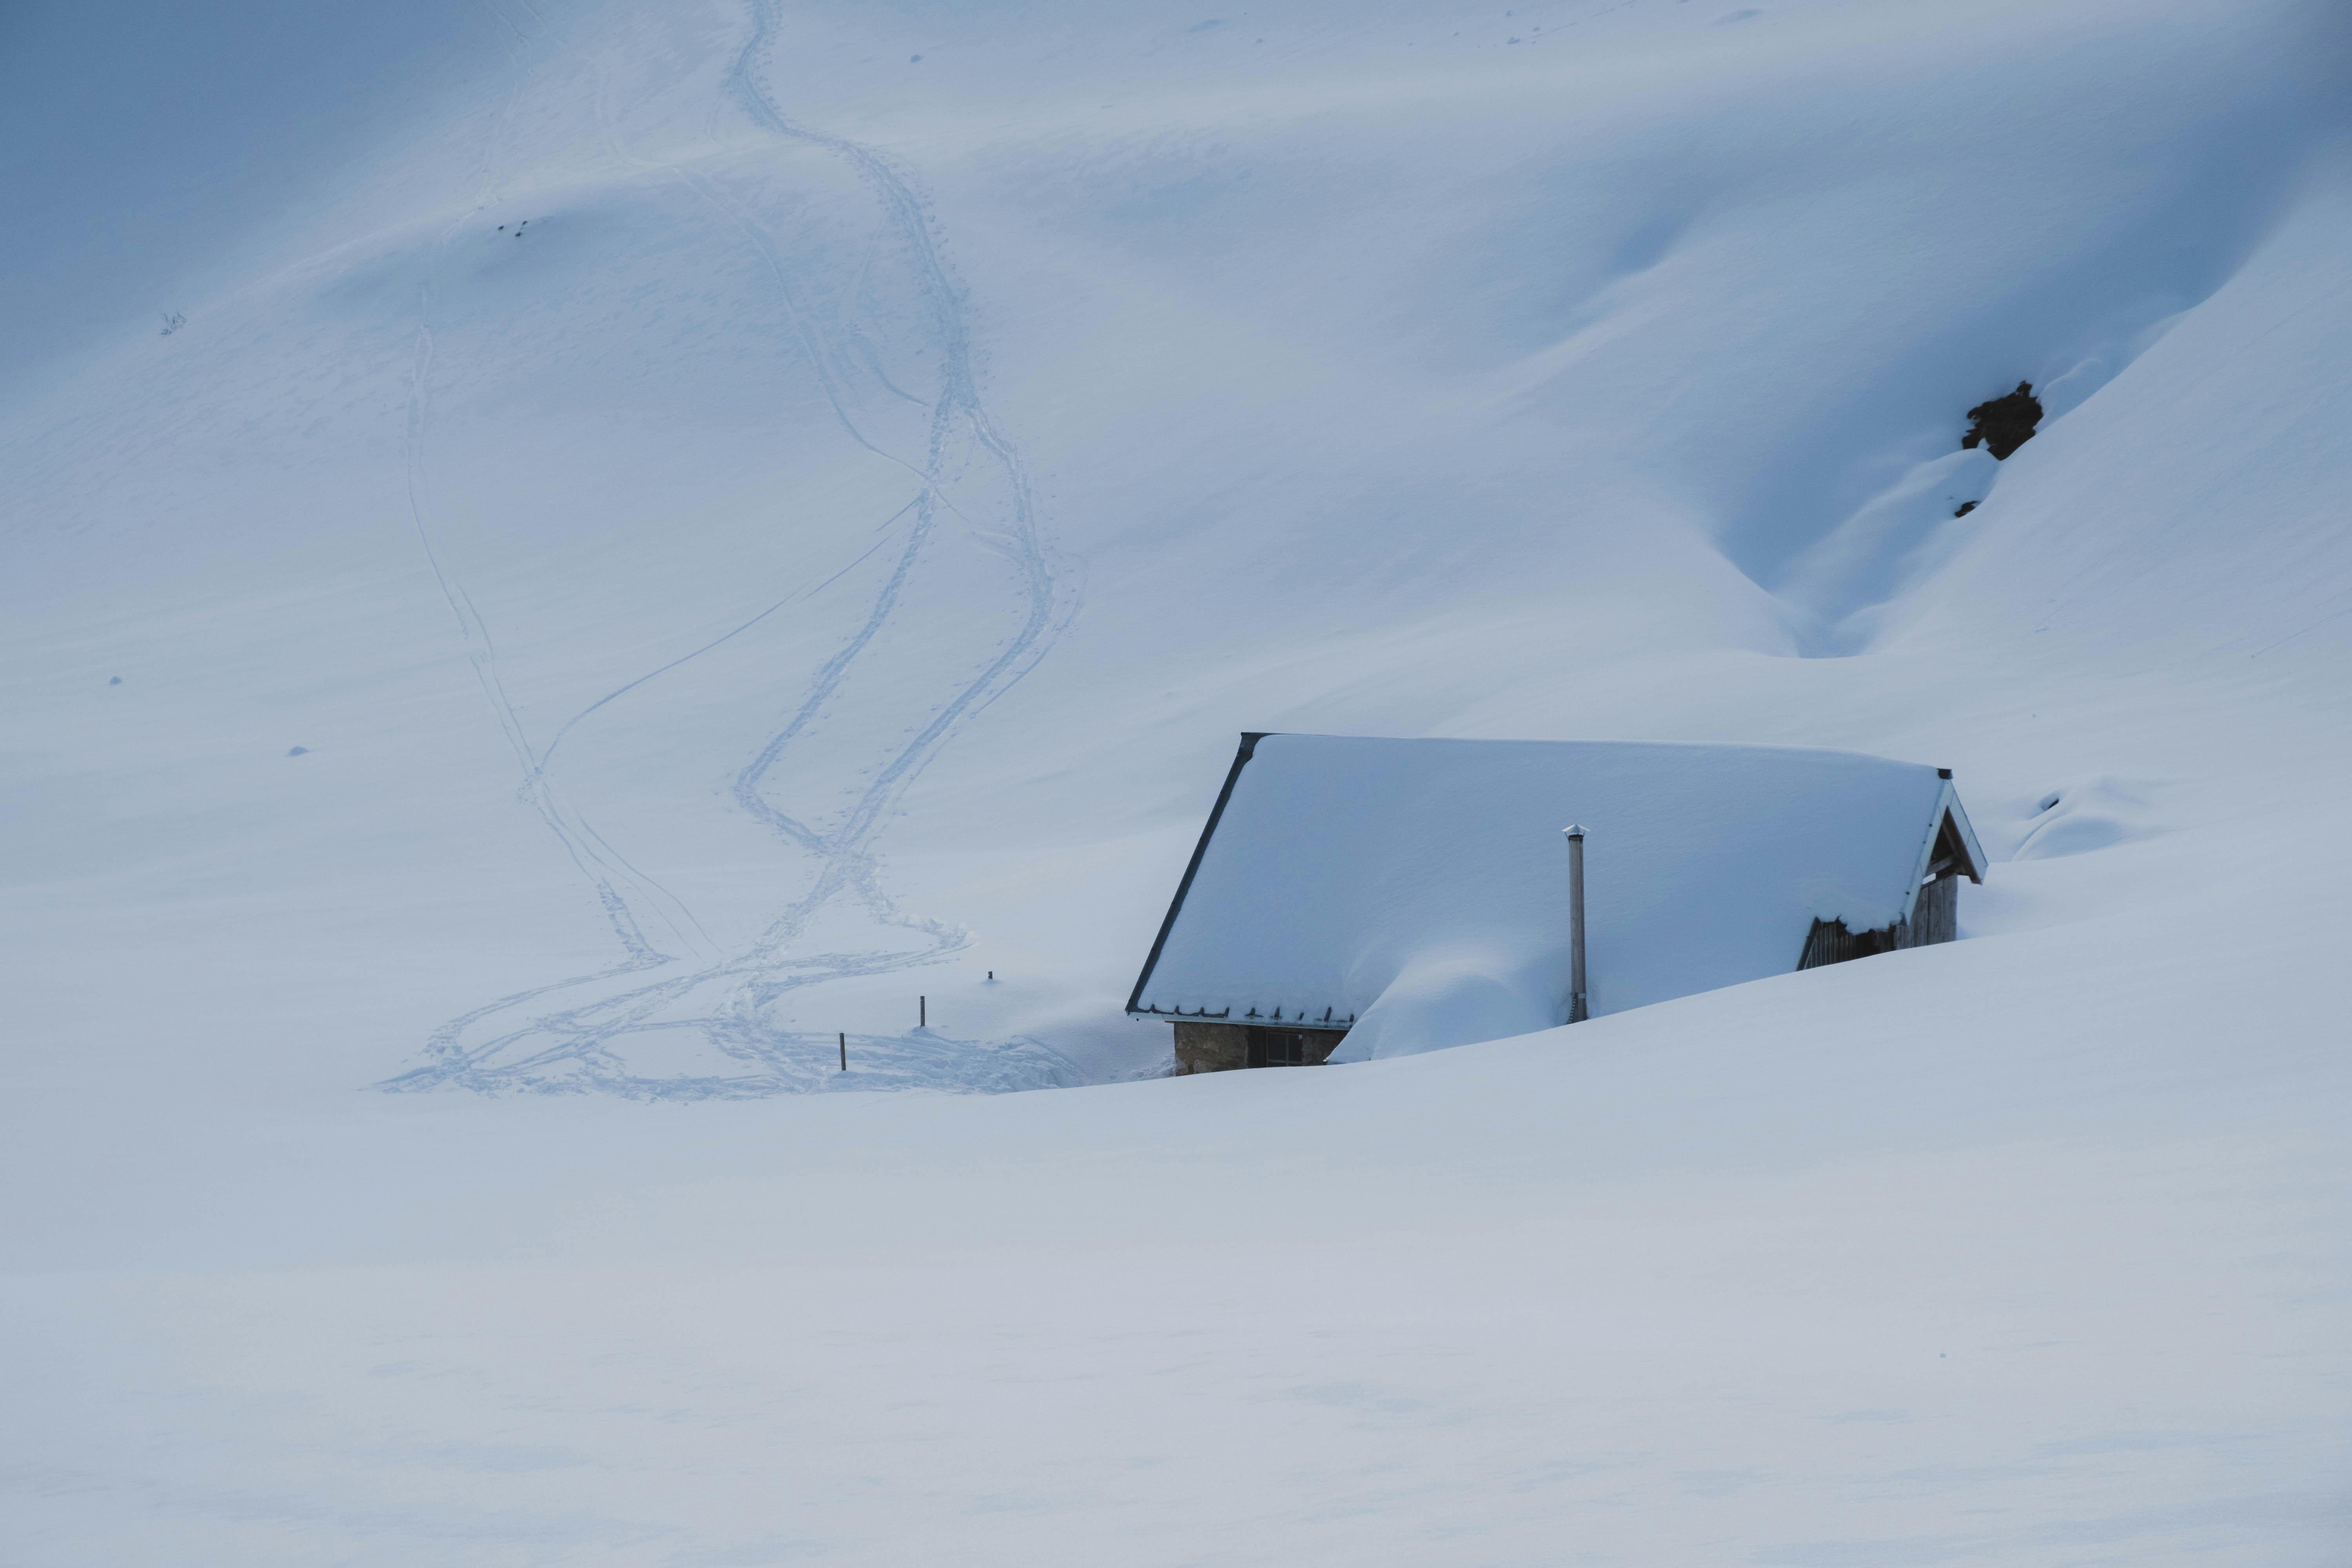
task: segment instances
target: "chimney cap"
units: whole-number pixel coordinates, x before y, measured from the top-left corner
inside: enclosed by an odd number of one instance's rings
[[[1585,837],[1588,829],[1580,825],[1571,825],[1562,829],[1565,835],[1572,838],[1580,838]]]

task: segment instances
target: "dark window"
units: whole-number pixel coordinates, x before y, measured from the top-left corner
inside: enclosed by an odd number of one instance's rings
[[[1248,1030],[1247,1066],[1251,1068],[1303,1066],[1308,1064],[1307,1031],[1291,1030],[1253,1026]]]

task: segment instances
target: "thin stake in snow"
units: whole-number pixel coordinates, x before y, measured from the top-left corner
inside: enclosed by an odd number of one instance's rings
[[[846,1071],[845,1031],[839,1033],[840,1068],[843,1072]]]
[[[1570,946],[1571,994],[1569,1023],[1588,1020],[1585,940],[1584,844],[1586,830],[1580,826],[1572,825],[1564,829],[1570,854]]]
[[[927,1027],[927,996],[919,996],[919,1028]]]

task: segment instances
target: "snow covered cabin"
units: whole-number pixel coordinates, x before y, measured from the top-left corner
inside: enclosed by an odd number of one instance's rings
[[[1566,824],[1586,828],[1588,996],[1593,1016],[1775,974],[1954,938],[1958,879],[1981,882],[1986,862],[1946,770],[1843,752],[1772,747],[1362,738],[1251,733],[1243,742],[1127,1006],[1134,1018],[1173,1023],[1178,1073],[1368,1059],[1549,1028],[1568,1019],[1570,916]]]

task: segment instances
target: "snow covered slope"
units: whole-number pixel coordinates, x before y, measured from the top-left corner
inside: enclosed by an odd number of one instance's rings
[[[1250,1561],[2336,1562],[2345,1552],[2344,812],[2352,684],[2352,178],[2344,100],[2352,20],[2325,0],[1721,0],[1176,6],[504,0],[395,8],[74,9],[42,2],[0,16],[9,358],[0,369],[0,940],[10,958],[1,1152],[10,1190],[0,1534],[21,1561]],[[1951,764],[1997,868],[1963,910],[1964,941],[1397,1063],[1158,1083],[1167,1033],[1118,1010],[1242,731],[1802,744]],[[1964,409],[2028,379],[2049,417],[2006,463],[1956,450]],[[829,1092],[1071,1086],[1010,1097]]]

